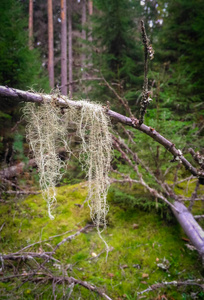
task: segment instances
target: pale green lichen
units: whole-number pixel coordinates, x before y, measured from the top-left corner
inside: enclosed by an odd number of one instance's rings
[[[76,126],[76,134],[81,138],[81,143],[80,160],[85,171],[88,181],[88,194],[87,201],[90,208],[91,217],[97,228],[98,233],[101,238],[101,233],[106,227],[106,217],[108,210],[108,205],[106,199],[109,186],[109,179],[108,175],[110,167],[112,148],[111,135],[109,131],[109,119],[101,105],[91,103],[82,99],[79,103],[80,109],[75,107],[68,107],[62,115],[59,109],[52,103],[43,103],[40,107],[30,103],[26,104],[24,111],[28,124],[26,128],[27,136],[38,166],[40,177],[40,185],[43,191],[43,197],[47,200],[48,206],[48,211],[50,218],[53,218],[52,213],[52,208],[56,198],[55,186],[60,179],[62,175],[60,171],[64,164],[58,156],[57,149],[63,144],[68,151],[70,151],[69,145],[67,138],[70,127]],[[108,246],[104,240],[107,250]]]

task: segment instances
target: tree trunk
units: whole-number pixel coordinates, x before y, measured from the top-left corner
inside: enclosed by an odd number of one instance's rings
[[[84,27],[85,27],[86,21],[86,0],[82,0],[82,49],[81,62],[82,74],[82,78],[85,79],[86,75],[85,69],[86,61],[86,55],[84,49],[85,51],[85,48],[83,43],[86,39],[86,31]]]
[[[91,70],[93,64],[92,63],[92,40],[93,42],[92,33],[92,23],[90,19],[90,18],[93,14],[93,2],[94,1],[90,0],[88,2],[89,19],[89,26],[88,39],[90,47],[89,46],[90,50],[90,53],[88,57],[88,65]],[[90,88],[89,89],[90,91]]]
[[[115,112],[108,109],[109,108],[104,108],[111,119],[133,127],[152,137],[156,141],[162,145],[171,153],[176,157],[178,156],[183,164],[190,172],[196,176],[200,176],[204,177],[203,173],[201,174],[180,154],[178,149],[176,149],[175,145],[166,139],[162,136],[155,130],[154,130],[152,134],[152,129],[144,124],[140,125],[134,125],[140,122],[136,119],[134,120]],[[193,216],[182,203],[178,201],[173,201],[174,207],[175,208],[171,208],[176,218],[191,241],[201,256],[204,257],[204,231],[196,221]],[[21,102],[21,101],[42,103],[45,100],[49,102],[52,100],[52,97],[48,95],[42,95],[35,93],[27,92],[11,88],[0,86],[0,98],[9,100],[10,99],[15,100]],[[61,98],[56,99],[61,106],[73,105],[80,108],[80,103],[73,101],[67,99],[67,101]],[[175,210],[177,208],[178,212]]]
[[[93,12],[93,1],[91,0],[89,0],[88,4],[89,10],[89,15],[92,16]]]
[[[61,87],[62,85],[61,91],[63,95],[67,95],[67,11],[66,0],[61,0]]]
[[[33,0],[29,0],[29,49],[32,50],[33,48]]]
[[[91,17],[93,14],[93,1],[91,0],[89,0],[88,4],[89,16]],[[92,25],[90,25],[89,30],[89,39],[88,39],[91,43],[92,41]]]
[[[69,43],[68,47],[69,59],[69,82],[72,82],[73,80],[73,70],[72,65],[73,61],[72,52],[72,0],[68,0],[68,29]],[[69,85],[69,95],[71,99],[73,94],[73,89],[72,85]]]
[[[54,88],[54,46],[53,29],[53,15],[52,0],[48,0],[48,37],[48,68],[50,87],[53,88]]]
[[[12,178],[17,176],[23,173],[25,169],[31,167],[33,168],[37,167],[35,160],[36,159],[30,159],[28,162],[28,163],[21,162],[16,165],[6,168],[0,171],[0,174],[1,178],[12,179]]]

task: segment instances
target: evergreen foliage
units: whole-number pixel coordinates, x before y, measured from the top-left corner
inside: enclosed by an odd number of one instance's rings
[[[204,77],[203,73],[204,63],[203,51],[204,43],[204,2],[199,0],[193,1],[178,0],[180,1],[159,1],[166,4],[166,16],[163,17],[163,24],[159,35],[157,36],[158,42],[156,46],[158,55],[157,56],[157,71],[160,64],[160,77],[158,80],[162,86],[160,96],[160,102],[164,104],[164,106],[169,108],[184,119],[192,120],[196,122],[200,122],[200,115],[203,103],[203,83]],[[160,88],[157,81],[158,90]],[[161,65],[163,62],[163,68]]]
[[[142,59],[142,48],[138,29],[139,23],[139,19],[142,9],[138,1],[112,0],[101,1],[100,0],[95,1],[95,5],[98,10],[97,14],[94,15],[93,20],[93,35],[95,52],[93,55],[94,59],[93,61],[94,67],[98,69],[110,83],[114,82],[118,85],[115,86],[117,91],[120,95],[126,96],[129,101],[135,101],[135,94],[138,88],[141,89],[142,85],[142,80],[141,75],[143,71],[143,67],[141,63]],[[103,100],[110,100],[113,105],[113,94],[104,86],[97,87],[96,94],[101,94]]]
[[[0,3],[0,37],[1,35],[0,44],[0,83],[3,85],[7,85],[18,88],[26,89],[33,85],[38,88],[47,88],[47,79],[42,77],[43,76],[43,72],[38,51],[34,50],[30,51],[28,48],[28,42],[27,31],[25,31],[27,24],[27,19],[24,17],[20,1],[10,0],[2,0]]]

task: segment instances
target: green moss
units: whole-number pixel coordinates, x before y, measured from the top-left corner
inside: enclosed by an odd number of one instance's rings
[[[112,299],[137,299],[137,292],[144,290],[149,286],[157,282],[201,278],[202,274],[201,262],[196,252],[191,252],[185,245],[183,232],[178,224],[166,223],[155,211],[149,212],[144,211],[125,203],[116,203],[113,198],[115,193],[109,193],[110,210],[108,215],[109,225],[103,234],[106,241],[113,249],[109,254],[107,263],[105,259],[105,252],[96,259],[92,258],[94,253],[98,254],[104,250],[104,245],[94,228],[78,236],[73,240],[64,244],[57,250],[55,258],[60,260],[66,269],[69,275],[89,282],[105,290]],[[1,247],[0,252],[7,253],[18,250],[34,242],[48,239],[52,236],[74,229],[73,233],[91,221],[87,204],[80,208],[77,204],[83,204],[87,193],[86,183],[56,188],[58,193],[54,221],[50,220],[47,215],[47,207],[41,195],[33,195],[10,205],[2,203],[1,223],[6,223],[1,232]],[[193,291],[200,291],[195,287],[189,286],[188,289],[181,287],[168,287],[145,294],[146,299],[154,299],[159,295],[164,295],[169,299],[188,299]],[[17,293],[19,299],[35,299],[36,295],[42,295],[40,299],[52,299],[52,286],[47,283],[35,290],[35,285],[27,282]],[[30,250],[38,252],[40,247],[45,251],[49,251],[66,236],[73,234],[70,232],[63,236],[58,237],[45,243],[35,245]],[[101,299],[83,288],[76,286],[74,289],[72,299]],[[2,295],[9,293],[11,283],[0,283],[0,291]],[[166,271],[156,265],[165,261],[169,261],[169,267]],[[56,286],[56,292],[59,299],[63,296],[63,286]],[[54,273],[59,274],[61,272],[49,263]],[[133,224],[139,224],[135,230]],[[70,264],[73,268],[67,268]],[[18,282],[14,282],[14,288]]]

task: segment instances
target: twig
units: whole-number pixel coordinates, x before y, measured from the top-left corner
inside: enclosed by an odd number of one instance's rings
[[[149,292],[165,286],[171,285],[176,286],[181,286],[192,285],[200,287],[203,291],[204,289],[204,288],[203,284],[200,284],[192,280],[186,280],[188,281],[180,282],[182,281],[177,281],[165,282],[159,283],[152,285],[146,289],[142,291],[137,293],[137,295],[141,295],[147,292]]]
[[[199,179],[196,184],[196,186],[194,192],[193,191],[192,195],[189,207],[188,208],[189,212],[193,211],[192,210],[192,206],[193,207],[196,197],[197,197],[197,193],[199,186],[200,182],[199,184]]]
[[[48,239],[41,241],[36,242],[29,245],[23,248],[16,252],[17,253],[21,252],[37,244],[41,244],[42,243],[47,242],[57,237],[63,236],[64,235],[73,231],[74,230],[69,230],[71,231],[64,232],[64,233],[49,237]]]
[[[177,185],[183,182],[188,181],[194,178],[195,178],[195,177],[191,175],[192,176],[190,176],[186,178],[171,184],[168,185],[175,185],[173,184]]]
[[[27,274],[21,273],[23,274],[18,274],[5,277],[0,277],[0,281],[7,281],[12,279],[22,277],[20,278],[25,278],[24,282],[27,282],[29,277],[30,282],[31,281],[35,282],[44,281],[42,282],[49,281],[55,281],[56,284],[61,284],[64,282],[68,282],[69,284],[80,285],[85,288],[89,290],[97,293],[104,298],[108,300],[112,300],[107,294],[99,289],[95,286],[85,281],[80,280],[73,277],[63,276],[55,276],[51,274],[41,272],[36,275],[41,275],[37,277],[33,277],[33,273],[31,272]]]
[[[197,152],[197,153],[191,148],[188,149],[189,152],[197,163],[199,164],[202,169],[204,169],[204,157],[199,154],[201,153]]]
[[[87,225],[78,231],[76,233],[65,238],[55,246],[54,250],[51,252],[52,254],[55,253],[58,248],[62,245],[68,241],[70,241],[83,232],[87,230],[86,229],[90,227],[94,227],[94,225],[89,224]]]
[[[197,219],[204,218],[204,215],[195,215],[194,218]]]
[[[1,232],[5,224],[5,222],[1,225],[0,229],[0,233]]]
[[[2,258],[5,260],[19,260],[19,259],[24,261],[27,260],[33,260],[35,256],[36,257],[44,259],[52,260],[59,263],[60,261],[52,257],[49,252],[38,253],[32,252],[26,252],[22,254],[20,254],[12,253],[4,255],[2,255]]]
[[[135,170],[139,178],[140,184],[144,186],[150,193],[152,195],[157,198],[158,198],[162,199],[165,203],[172,207],[177,213],[180,213],[180,211],[170,202],[161,194],[157,191],[149,186],[143,179],[142,175],[139,171],[137,165],[134,165],[126,154],[120,147],[119,143],[115,140],[113,140],[113,144],[116,148],[121,154],[123,159]]]
[[[80,78],[80,79],[69,82],[66,84],[65,85],[65,86],[73,85],[73,84],[83,81],[101,81],[102,79],[103,78],[99,78],[95,77],[96,78],[92,77],[94,78],[88,77],[86,78]],[[64,86],[64,85],[62,85],[60,86],[58,87],[61,88]]]
[[[150,44],[149,46],[149,41],[147,37],[146,32],[144,25],[144,21],[142,19],[141,24],[142,36],[144,48],[144,77],[143,92],[141,102],[140,114],[139,118],[139,122],[140,126],[142,124],[144,120],[144,116],[148,105],[152,99],[150,97],[150,91],[148,91],[148,76],[147,78],[148,72],[148,53],[149,53],[151,60],[153,57],[153,50],[151,46]]]
[[[36,275],[37,272],[48,262],[50,258],[56,251],[61,245],[68,241],[71,241],[73,239],[88,228],[88,227],[92,226],[91,227],[94,225],[87,225],[81,229],[74,234],[65,238],[60,242],[56,245],[53,251],[49,253],[48,257],[45,259],[43,263],[41,263],[39,267],[34,271],[33,272],[31,275],[31,277],[35,275]],[[21,287],[25,282],[21,284],[17,287],[17,289]],[[29,277],[26,282],[31,279],[30,278],[30,277]]]
[[[102,74],[101,75],[103,80],[108,88],[113,92],[116,97],[124,107],[126,111],[132,119],[134,117],[128,104],[127,100],[122,98],[122,97],[119,96],[115,89],[110,86],[110,85],[106,80]]]
[[[9,194],[22,195],[20,194],[24,195],[28,195],[33,194],[35,195],[40,194],[40,192],[28,191],[17,191],[7,190],[9,191],[4,191],[4,193]]]

